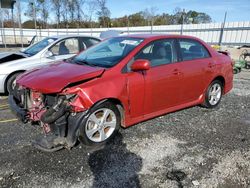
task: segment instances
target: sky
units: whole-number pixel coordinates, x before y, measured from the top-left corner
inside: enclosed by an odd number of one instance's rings
[[[173,14],[175,8],[178,7],[186,11],[193,10],[200,12],[204,12],[211,16],[213,22],[223,22],[225,13],[227,11],[227,22],[242,21],[250,21],[250,0],[107,0],[107,7],[111,10],[111,18],[120,17],[141,11],[147,8],[154,7],[158,9],[156,13],[160,14],[164,12],[166,13]],[[21,0],[25,10],[27,6],[27,0]]]
[[[107,0],[108,4],[107,5],[111,12],[111,17],[118,17],[141,11],[147,8],[153,7],[157,7],[158,10],[157,13],[163,13],[163,12],[167,13],[172,14],[175,8],[178,7],[187,11],[190,10],[194,10],[200,12],[204,12],[211,16],[213,22],[222,22],[224,18],[225,13],[227,10],[227,21],[250,21],[250,0]]]

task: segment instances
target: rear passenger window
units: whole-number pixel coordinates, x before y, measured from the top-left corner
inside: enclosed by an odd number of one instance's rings
[[[165,39],[163,40],[158,40],[151,43],[145,47],[135,56],[135,60],[138,59],[145,59],[150,61],[151,63],[151,67],[159,66],[160,65],[169,64],[177,61],[174,45],[174,40],[170,39]]]
[[[50,50],[55,56],[60,55],[75,54],[79,52],[79,50],[78,39],[74,38],[69,38],[64,40],[63,40],[54,45]]]
[[[82,46],[85,46],[83,47],[88,48],[100,42],[100,40],[93,38],[81,38]]]
[[[183,61],[187,60],[191,60],[196,59],[206,58],[210,57],[210,55],[206,48],[199,42],[194,40],[184,39],[180,39],[179,41],[181,52],[182,57]]]

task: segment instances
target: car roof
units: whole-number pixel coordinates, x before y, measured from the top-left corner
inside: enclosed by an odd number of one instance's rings
[[[119,37],[128,37],[137,38],[150,39],[171,38],[185,38],[196,39],[200,40],[198,38],[191,36],[176,34],[131,34],[129,35],[122,35]]]
[[[47,36],[53,38],[62,39],[74,37],[84,37],[93,38],[101,40],[100,38],[92,36],[86,35],[56,35],[52,36]]]

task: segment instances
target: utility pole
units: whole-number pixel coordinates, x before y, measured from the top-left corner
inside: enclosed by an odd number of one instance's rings
[[[130,33],[130,28],[129,30],[130,26],[130,23],[129,16],[127,16],[127,30],[129,35]]]
[[[36,15],[36,11],[35,0],[32,1],[34,2],[31,3],[33,10],[33,16],[34,24],[36,35],[37,37],[37,26]]]
[[[12,23],[14,36],[15,44],[17,43],[16,38],[15,27],[14,14],[14,5],[16,2],[17,1],[12,1],[11,4],[11,9],[12,19]]]
[[[184,19],[185,13],[185,9],[183,9],[182,16],[182,20],[181,31],[181,35],[183,35],[183,33],[184,21],[185,17]]]
[[[227,16],[227,12],[225,12],[224,19],[223,23],[222,23],[220,35],[219,42],[219,46],[221,46],[223,38],[223,36],[225,25],[226,20]]]
[[[152,15],[151,18],[151,25],[150,23],[151,29],[151,35],[153,32],[154,19]]]
[[[21,13],[21,8],[20,1],[22,0],[17,0],[17,6],[18,12],[17,10],[18,14],[18,20],[20,32],[21,40],[21,45],[23,49],[23,32],[22,28]]]
[[[5,35],[4,30],[4,23],[2,9],[2,4],[1,0],[0,1],[0,15],[1,29],[1,35],[2,41],[4,45],[5,49],[6,47]]]

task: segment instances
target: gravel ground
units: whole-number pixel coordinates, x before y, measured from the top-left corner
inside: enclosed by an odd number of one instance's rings
[[[245,71],[235,76],[233,91],[223,98],[219,107],[212,110],[205,109],[197,106],[172,113],[138,124],[127,129],[122,129],[118,135],[113,141],[102,148],[89,148],[80,144],[70,151],[64,150],[53,153],[45,153],[38,151],[31,146],[30,141],[40,134],[40,130],[29,125],[23,125],[16,121],[4,123],[0,123],[0,187],[107,187],[207,187],[233,188],[242,187],[250,187],[250,102],[250,72]],[[6,103],[6,99],[0,99],[0,120],[15,118],[6,107],[1,107]]]

